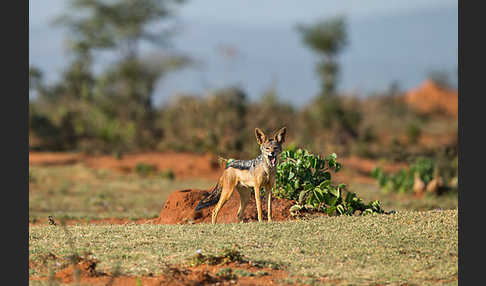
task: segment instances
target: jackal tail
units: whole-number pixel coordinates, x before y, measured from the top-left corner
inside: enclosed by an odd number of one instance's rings
[[[197,211],[210,206],[214,205],[218,202],[222,192],[222,186],[219,180],[218,182],[213,188],[209,194],[199,202],[195,209]]]

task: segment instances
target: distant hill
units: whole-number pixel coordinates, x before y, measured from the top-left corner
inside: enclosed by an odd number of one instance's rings
[[[457,90],[448,89],[440,86],[430,80],[426,80],[418,87],[407,92],[404,96],[405,102],[410,105],[418,111],[422,113],[440,113],[457,118],[458,114],[458,94]]]

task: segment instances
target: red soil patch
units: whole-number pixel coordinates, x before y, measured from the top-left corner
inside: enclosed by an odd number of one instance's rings
[[[137,164],[142,163],[153,165],[158,171],[172,169],[177,179],[178,178],[182,178],[199,177],[217,179],[221,171],[217,159],[213,155],[207,154],[202,155],[189,153],[162,152],[149,152],[151,153],[130,154],[126,155],[120,160],[110,156],[99,156],[86,158],[84,162],[88,167],[99,168],[104,168],[123,171],[129,170],[133,170]]]
[[[83,256],[74,255],[66,257],[57,256],[49,252],[41,261],[35,262],[29,259],[29,269],[37,269],[40,273],[51,272],[54,262],[56,266],[53,273],[48,276],[29,276],[29,280],[48,280],[65,284],[90,285],[139,285],[140,281],[144,285],[271,285],[280,284],[284,279],[289,277],[288,273],[280,267],[271,268],[260,262],[249,261],[241,256],[235,259],[226,254],[211,257],[210,260],[205,261],[205,256],[201,254],[189,263],[182,265],[167,265],[158,272],[162,273],[156,276],[152,273],[142,276],[130,276],[115,272],[107,273],[97,270],[98,260],[90,257],[91,253],[87,253]],[[314,280],[332,282],[338,282],[337,280],[331,281],[325,276]],[[304,280],[309,280],[305,277],[292,277]]]
[[[458,135],[453,133],[449,133],[451,134],[423,134],[420,136],[419,143],[420,144],[425,147],[431,148],[441,146],[439,147],[446,146],[457,145],[458,139]]]
[[[39,152],[29,151],[29,165],[42,165],[46,166],[51,165],[67,165],[74,164],[78,162],[83,158],[81,154],[62,152]]]
[[[52,279],[55,281],[68,284],[76,283],[92,285],[110,285],[119,286],[138,285],[137,281],[141,282],[141,285],[153,286],[158,285],[273,285],[280,284],[282,280],[290,276],[286,271],[278,269],[264,268],[253,266],[248,263],[240,263],[234,262],[218,265],[201,265],[192,267],[178,266],[173,266],[167,267],[162,275],[154,276],[151,274],[141,277],[122,275],[117,275],[100,272],[95,269],[97,262],[90,260],[85,260],[65,268],[57,272]],[[46,280],[49,278],[43,277],[29,277],[30,280]],[[238,275],[238,270],[243,272],[247,275]],[[329,280],[324,277],[317,280],[324,281]],[[302,284],[292,284],[295,285],[304,285]],[[306,277],[297,277],[304,279]]]
[[[83,260],[75,265],[68,266],[68,267],[61,270],[55,274],[55,278],[56,278],[64,283],[69,283],[74,282],[75,278],[77,279],[84,278],[97,277],[106,275],[107,274],[97,271],[96,270],[96,266],[98,262],[95,260]]]
[[[426,80],[421,86],[405,94],[405,102],[409,104],[420,112],[427,113],[433,113],[438,112],[457,118],[458,114],[458,95],[457,91],[445,89],[440,87],[431,80]]]
[[[216,157],[210,154],[177,153],[175,152],[150,152],[134,154],[126,154],[120,159],[108,155],[92,156],[74,153],[44,152],[29,151],[29,165],[66,165],[80,163],[92,168],[103,169],[108,169],[124,173],[133,171],[138,163],[143,163],[153,165],[157,171],[162,171],[170,169],[174,172],[176,178],[189,178],[194,177],[216,179],[220,176],[221,170]]]
[[[122,159],[117,159],[111,156],[106,155],[102,156],[91,156],[73,153],[45,152],[41,152],[29,151],[29,165],[66,165],[80,163],[92,168],[107,169],[124,173],[133,171],[138,163],[152,164],[159,171],[172,169],[175,175],[176,179],[199,178],[203,178],[216,181],[222,173],[222,169],[218,164],[215,156],[208,154],[203,155],[188,153],[162,152],[154,152],[124,155]],[[367,183],[371,183],[375,181],[370,177],[370,173],[374,167],[379,163],[375,160],[373,160],[352,156],[339,159],[345,167],[342,171],[336,174],[336,179],[342,178],[348,180],[356,180]],[[395,164],[384,165],[385,171],[395,171],[407,165],[404,164]]]
[[[171,193],[167,199],[158,219],[153,223],[164,224],[204,223],[211,223],[211,215],[215,205],[198,211],[194,210],[199,201],[209,192],[205,190],[191,190],[182,190]],[[218,215],[217,223],[233,223],[238,221],[236,214],[240,203],[238,191],[235,190],[231,197],[221,209]],[[272,198],[272,219],[276,221],[291,220],[289,209],[296,203],[292,200]],[[254,195],[252,196],[244,212],[244,221],[257,221],[257,213]],[[263,219],[267,220],[267,208],[266,201],[262,199],[262,209]]]

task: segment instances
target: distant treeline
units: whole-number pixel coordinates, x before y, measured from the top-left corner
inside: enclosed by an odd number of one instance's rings
[[[118,96],[100,93],[90,96],[76,96],[68,91],[59,97],[46,91],[30,102],[29,115],[31,147],[41,150],[78,151],[89,153],[121,154],[127,152],[154,150],[169,150],[199,152],[209,152],[223,156],[242,157],[254,156],[258,151],[254,134],[255,127],[259,127],[269,134],[282,126],[288,126],[288,144],[295,144],[321,154],[332,152],[370,157],[385,156],[402,160],[412,153],[431,152],[417,144],[428,125],[437,124],[437,120],[417,114],[404,103],[400,94],[390,91],[363,99],[340,96],[327,101],[319,96],[303,107],[297,108],[280,101],[275,89],[270,89],[257,101],[251,101],[241,88],[229,87],[200,95],[177,95],[160,107],[149,106],[142,100],[131,100]],[[386,141],[382,134],[393,135],[393,140]],[[319,105],[327,106],[324,110]]]
[[[36,96],[29,103],[29,128],[31,148],[42,150],[77,151],[92,153],[107,153],[119,156],[124,153],[148,150],[173,150],[199,152],[211,152],[222,156],[243,157],[253,156],[258,152],[253,131],[258,127],[269,133],[283,126],[288,127],[288,143],[303,146],[313,152],[321,154],[332,152],[372,157],[386,156],[401,161],[410,154],[430,152],[418,144],[423,133],[439,125],[430,117],[417,114],[402,101],[400,89],[395,85],[377,95],[361,99],[338,94],[335,89],[339,81],[339,64],[337,55],[348,45],[346,20],[342,17],[336,17],[297,27],[304,43],[317,54],[316,72],[321,82],[321,90],[310,103],[298,109],[279,100],[276,90],[271,88],[255,102],[250,101],[243,88],[231,87],[210,91],[203,95],[178,95],[162,106],[154,106],[153,99],[155,86],[164,76],[175,70],[193,65],[191,57],[164,48],[175,31],[167,20],[171,18],[173,9],[185,1],[175,0],[120,0],[107,2],[100,0],[71,0],[67,12],[54,21],[68,30],[67,41],[73,59],[56,84],[44,84],[42,71],[35,67],[30,68],[29,88]],[[117,59],[98,75],[92,71],[98,51],[107,51],[118,55]],[[159,47],[160,54],[142,54],[140,47],[145,41]],[[454,125],[447,122],[439,126],[443,134],[455,129]],[[391,135],[391,140],[383,140]]]
[[[280,101],[274,89],[270,89],[256,102],[250,102],[247,95],[242,89],[231,87],[199,95],[176,95],[167,103],[159,107],[148,106],[142,101],[124,99],[120,96],[103,95],[78,97],[68,92],[60,96],[49,94],[40,94],[35,100],[31,100],[29,107],[30,134],[33,141],[31,145],[37,149],[50,150],[80,151],[91,153],[107,153],[130,152],[145,150],[172,150],[198,152],[210,152],[221,155],[244,156],[254,155],[258,151],[254,134],[255,127],[263,128],[268,134],[283,126],[287,126],[289,131],[289,141],[312,149],[337,148],[343,150],[352,142],[360,139],[360,114],[358,110],[343,113],[353,125],[349,132],[342,130],[340,134],[334,133],[341,128],[332,124],[325,126],[313,102],[299,109]]]

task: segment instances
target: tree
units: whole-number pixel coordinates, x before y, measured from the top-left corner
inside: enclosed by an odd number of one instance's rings
[[[312,50],[316,52],[320,58],[317,66],[316,71],[320,78],[322,86],[320,94],[309,107],[309,115],[320,121],[322,127],[331,131],[337,136],[334,136],[339,143],[344,143],[347,137],[358,138],[358,128],[361,121],[361,115],[359,111],[345,108],[340,98],[336,96],[336,88],[338,80],[339,70],[339,65],[337,61],[337,57],[342,50],[348,45],[347,26],[345,19],[341,16],[337,16],[326,20],[322,20],[310,25],[298,25],[297,30],[301,34],[303,42]]]
[[[131,125],[135,131],[134,138],[137,147],[148,148],[154,147],[155,142],[161,138],[162,133],[154,124],[156,111],[152,99],[156,83],[168,72],[182,67],[190,63],[186,56],[166,52],[163,56],[157,55],[142,55],[140,49],[143,43],[153,44],[160,52],[168,44],[173,28],[168,23],[176,6],[184,2],[180,0],[71,0],[68,12],[56,18],[54,24],[66,27],[68,31],[68,41],[70,50],[74,56],[74,60],[63,75],[61,93],[66,97],[96,105],[96,113],[103,118],[105,125],[120,129]],[[118,59],[104,70],[100,76],[93,75],[93,65],[98,51],[106,51],[118,55]],[[105,134],[121,134],[121,130],[101,130],[92,134],[102,134],[102,138],[111,138],[110,142],[119,137]],[[80,122],[73,117],[73,122]]]
[[[151,29],[156,28],[156,24],[160,25],[162,20],[166,20],[170,18],[175,5],[185,2],[181,0],[139,0],[135,1],[129,0],[106,1],[100,0],[71,0],[71,11],[76,11],[73,13],[64,14],[57,19],[55,23],[64,25],[68,27],[72,37],[72,46],[79,51],[88,52],[92,49],[114,49],[118,50],[123,54],[122,58],[137,57],[141,42],[147,41],[157,45],[161,45],[166,44],[172,30],[170,27],[164,27],[160,30],[156,31],[151,31]]]
[[[339,53],[348,45],[346,20],[340,16],[329,19],[320,21],[312,25],[298,25],[297,28],[300,33],[305,44],[309,46],[311,49],[319,54],[321,58],[316,70],[322,81],[322,93],[326,95],[333,95],[335,91],[338,79],[339,67],[336,58]]]

